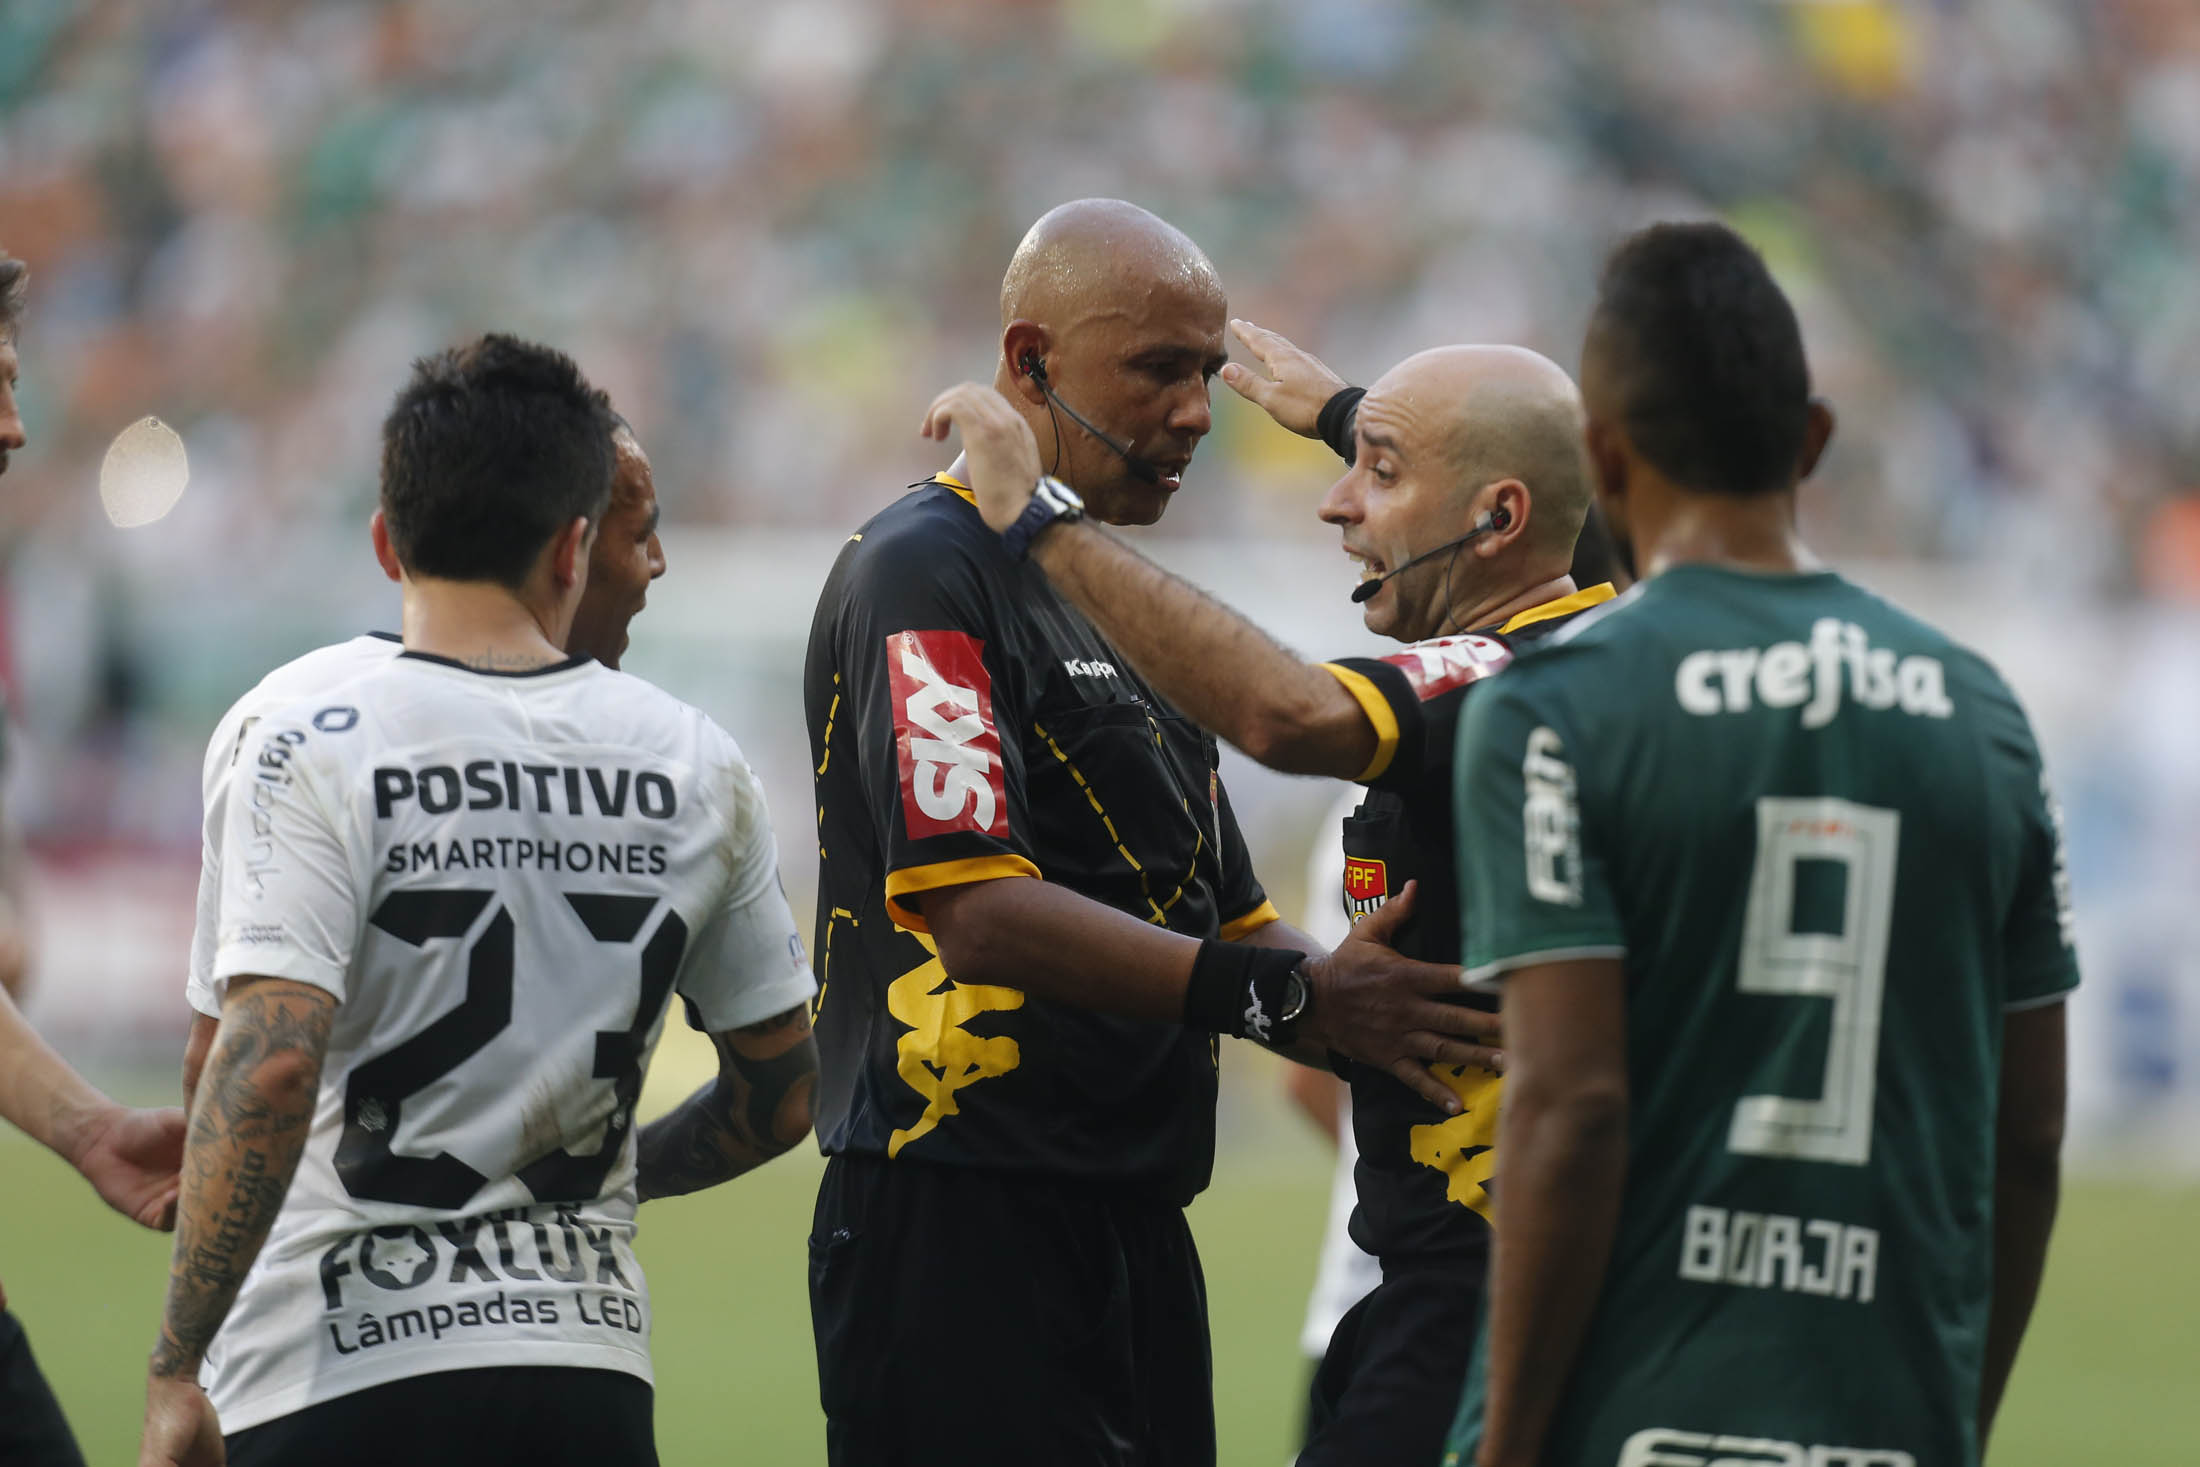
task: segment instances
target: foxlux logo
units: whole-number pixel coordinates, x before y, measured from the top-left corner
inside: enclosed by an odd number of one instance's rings
[[[1945,668],[1939,659],[1919,654],[1901,658],[1891,649],[1871,647],[1863,628],[1831,617],[1814,622],[1809,645],[1788,641],[1761,648],[1697,651],[1681,659],[1675,678],[1676,698],[1686,712],[1699,716],[1747,712],[1758,703],[1769,708],[1802,707],[1801,727],[1821,728],[1836,718],[1845,698],[1869,710],[1898,709],[1908,715],[1946,719],[1955,711],[1945,688]]]
[[[1006,801],[999,738],[993,723],[989,675],[983,661],[983,643],[963,633],[947,630],[907,630],[886,638],[886,658],[894,717],[905,826],[912,839],[959,831],[1006,835]]]
[[[1917,1467],[1913,1454],[1902,1450],[1809,1445],[1774,1439],[1688,1432],[1665,1428],[1650,1428],[1634,1433],[1624,1445],[1616,1467]]]

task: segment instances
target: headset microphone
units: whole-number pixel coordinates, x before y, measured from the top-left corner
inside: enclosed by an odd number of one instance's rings
[[[1044,360],[1036,352],[1027,352],[1020,358],[1019,365],[1041,390],[1051,408],[1057,408],[1102,445],[1121,459],[1129,472],[1136,478],[1148,484],[1157,484],[1161,476],[1160,468],[1136,453],[1130,444],[1119,441],[1092,423],[1060,398],[1049,384]]]
[[[1454,551],[1484,535],[1507,529],[1512,521],[1509,511],[1500,506],[1481,516],[1467,534],[1414,557],[1392,570],[1378,577],[1363,581],[1349,594],[1353,604],[1362,604],[1374,597],[1387,582],[1406,571],[1439,555]]]

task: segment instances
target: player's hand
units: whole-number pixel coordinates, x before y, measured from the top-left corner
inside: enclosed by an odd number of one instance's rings
[[[1221,368],[1222,380],[1240,395],[1266,411],[1280,425],[1301,436],[1315,437],[1320,411],[1347,383],[1317,358],[1277,333],[1244,320],[1232,319],[1230,330],[1262,366],[1265,375],[1235,361]]]
[[[146,1227],[165,1232],[174,1229],[186,1125],[185,1113],[178,1108],[136,1109],[114,1106],[88,1122],[84,1141],[71,1158],[79,1171],[112,1208]]]
[[[1315,991],[1304,1035],[1351,1058],[1386,1071],[1449,1115],[1460,1109],[1459,1097],[1429,1071],[1433,1063],[1503,1071],[1497,1014],[1437,1000],[1461,992],[1461,971],[1457,966],[1421,962],[1401,956],[1388,945],[1410,913],[1418,883],[1410,881],[1398,895],[1361,920],[1332,954],[1311,960],[1306,967]]]
[[[226,1460],[223,1438],[214,1407],[195,1381],[179,1377],[154,1376],[149,1380],[145,1424],[138,1461],[139,1467],[222,1467]]]
[[[932,403],[920,428],[920,436],[945,442],[951,430],[960,430],[973,491],[982,517],[995,532],[1005,532],[1023,512],[1043,471],[1034,433],[1008,400],[991,386],[966,381],[942,392]]]

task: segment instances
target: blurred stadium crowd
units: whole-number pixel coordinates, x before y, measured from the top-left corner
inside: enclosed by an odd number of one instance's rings
[[[220,708],[264,668],[389,606],[363,555],[379,417],[409,357],[491,326],[557,342],[609,388],[654,455],[677,578],[682,528],[847,528],[932,466],[912,429],[934,388],[991,369],[1001,262],[1032,217],[1077,194],[1125,195],[1183,225],[1216,259],[1238,313],[1277,327],[1363,381],[1419,346],[1467,339],[1518,341],[1572,364],[1596,267],[1616,236],[1651,217],[1719,211],[1761,245],[1800,306],[1817,376],[1845,424],[1805,506],[1814,543],[1837,559],[1950,561],[2036,615],[2200,606],[2200,39],[2193,0],[1354,0],[542,0],[522,7],[461,0],[10,0],[0,8],[0,242],[35,268],[23,390],[33,439],[0,499],[18,712],[32,748],[16,807],[50,841],[192,842],[198,749]],[[2200,811],[2200,761],[2143,718],[2065,767],[2081,876],[2147,862],[2200,873],[2178,810]],[[1221,412],[1170,533],[1327,540],[1311,511],[1326,464],[1251,416]],[[90,492],[109,439],[148,412],[182,430],[194,465],[184,506],[154,528],[117,533]],[[2130,654],[2155,710],[2200,696],[2172,637]],[[2122,778],[2137,758],[2171,772],[2178,789],[2140,800]]]
[[[1041,5],[962,0],[561,0],[519,7],[441,0],[270,0],[166,6],[17,0],[0,13],[0,209],[9,247],[38,267],[35,483],[56,509],[123,421],[156,409],[182,429],[257,538],[360,511],[372,490],[372,423],[402,357],[497,322],[569,345],[648,431],[676,520],[844,524],[869,512],[909,456],[909,409],[932,380],[984,365],[1000,261],[1026,221],[1065,196],[1120,192],[1182,223],[1222,265],[1234,305],[1367,374],[1436,339],[1514,339],[1570,360],[1592,272],[1612,236],[1650,214],[1718,209],[1747,227],[1806,300],[1816,367],[1850,424],[1815,512],[1832,552],[2000,558],[2055,589],[2200,588],[2200,553],[2152,554],[2200,446],[2200,273],[2200,10],[2181,0],[1875,0],[1441,3],[1437,0],[1073,0]],[[1259,442],[1220,443],[1186,524],[1306,534],[1304,501],[1263,494]]]

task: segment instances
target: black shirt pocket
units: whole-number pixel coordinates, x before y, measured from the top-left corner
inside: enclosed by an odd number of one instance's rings
[[[1175,906],[1189,899],[1204,870],[1213,870],[1211,763],[1202,764],[1202,734],[1137,702],[1064,703],[1041,706],[1028,733],[1025,766],[1027,801],[1033,820],[1041,868],[1049,879],[1145,920],[1166,921]]]

